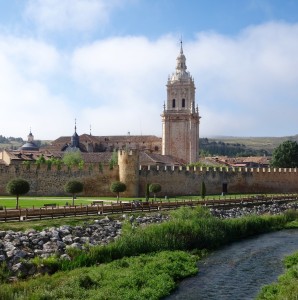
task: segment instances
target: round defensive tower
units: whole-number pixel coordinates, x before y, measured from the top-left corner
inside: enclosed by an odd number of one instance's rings
[[[135,149],[131,150],[119,150],[118,153],[119,176],[119,180],[124,183],[125,183],[126,187],[126,192],[123,193],[123,196],[130,197],[138,197],[139,187],[139,151]]]

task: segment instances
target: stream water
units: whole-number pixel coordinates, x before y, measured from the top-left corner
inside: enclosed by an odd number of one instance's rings
[[[199,262],[199,273],[194,277],[183,280],[176,291],[170,296],[166,300],[181,299],[189,300],[193,299],[197,300],[201,299],[216,300],[238,300],[254,299],[257,295],[263,285],[271,283],[277,280],[278,276],[284,271],[282,260],[285,256],[293,253],[298,250],[298,229],[291,229],[265,234],[242,241],[234,243],[212,253],[206,258]]]

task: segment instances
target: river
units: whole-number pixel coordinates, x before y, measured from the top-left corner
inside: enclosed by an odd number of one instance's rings
[[[218,250],[213,252],[198,263],[199,269],[199,273],[194,277],[183,280],[179,285],[178,289],[170,296],[165,299],[169,300],[177,299],[194,300],[204,299],[213,300],[244,300],[253,299],[256,297],[262,286],[276,281],[278,277],[284,270],[282,259],[286,256],[298,250],[298,229],[290,229],[261,235],[238,242],[233,243]]]

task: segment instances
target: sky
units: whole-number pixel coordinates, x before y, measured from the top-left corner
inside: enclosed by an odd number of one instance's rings
[[[200,137],[224,136],[288,136],[298,134],[298,0],[94,0],[0,0],[0,135],[26,138],[31,129],[35,139],[52,140],[62,136],[71,136],[73,132],[76,118],[77,134],[108,135],[162,135],[161,115],[166,97],[166,85],[168,76],[175,71],[176,61],[182,40],[188,70],[195,80],[196,90],[196,100],[201,118]]]

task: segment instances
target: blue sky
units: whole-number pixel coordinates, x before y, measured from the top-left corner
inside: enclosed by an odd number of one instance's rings
[[[36,139],[52,139],[72,134],[76,117],[78,133],[89,133],[91,125],[93,135],[125,135],[128,131],[132,134],[154,135],[161,136],[161,114],[166,95],[166,83],[168,75],[174,72],[181,37],[189,71],[196,81],[196,100],[202,117],[201,122],[200,137],[208,137],[216,135],[241,136],[281,136],[297,134],[298,122],[298,1],[294,0],[183,0],[0,0],[0,100],[1,105],[0,134],[7,136],[21,136],[25,139],[31,127]]]

